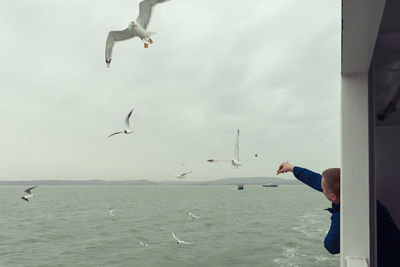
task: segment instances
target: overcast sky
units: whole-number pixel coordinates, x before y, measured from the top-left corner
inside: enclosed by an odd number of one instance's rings
[[[156,32],[153,45],[146,49],[138,38],[116,43],[110,68],[106,68],[104,56],[105,43],[109,30],[124,30],[130,21],[137,18],[139,1],[131,0],[57,0],[5,0],[0,2],[0,29],[2,33],[1,52],[0,123],[1,127],[0,180],[67,179],[105,179],[109,180],[134,179],[163,180],[187,170],[194,170],[187,180],[207,180],[230,177],[275,176],[277,167],[284,160],[320,172],[326,168],[339,166],[340,30],[340,1],[324,0],[249,0],[243,1],[221,0],[172,0],[155,6],[148,29]],[[243,166],[237,170],[228,163],[207,163],[208,158],[232,159],[236,128],[240,128],[240,156]],[[117,135],[107,139],[106,135],[124,128],[124,118],[133,107],[132,124],[135,132],[131,135]]]

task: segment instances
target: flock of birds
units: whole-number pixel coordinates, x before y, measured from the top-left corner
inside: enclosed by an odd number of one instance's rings
[[[236,141],[234,145],[234,152],[233,159],[229,160],[225,159],[210,159],[206,160],[209,162],[230,162],[233,166],[234,168],[238,168],[243,165],[242,164],[239,159],[239,143],[240,131],[241,130],[237,129]],[[125,130],[115,132],[107,136],[107,138],[111,137],[118,134],[127,134],[125,135],[132,134],[134,131],[131,129],[130,124],[130,119],[132,115],[133,111],[133,109],[131,109],[131,110],[128,114],[125,119]],[[189,172],[184,172],[180,174],[176,175],[176,178],[186,178],[188,174],[192,173],[194,171],[187,171]],[[258,157],[258,153],[253,156]],[[149,0],[144,0],[147,1]]]
[[[139,3],[139,14],[135,21],[131,21],[126,29],[119,31],[110,31],[106,40],[105,55],[105,60],[108,68],[109,67],[112,59],[112,53],[115,42],[127,40],[137,36],[141,39],[144,45],[144,48],[148,48],[154,41],[150,38],[156,32],[147,31],[147,27],[149,23],[152,11],[152,9],[156,4],[164,2],[169,0],[144,0]],[[209,159],[208,162],[230,162],[235,169],[239,168],[242,164],[239,159],[239,130],[238,128],[234,148],[234,156],[232,160]],[[131,134],[134,132],[131,127],[130,120],[133,112],[132,108],[125,119],[125,129],[120,131],[114,132],[107,136],[107,138],[120,134]],[[26,194],[20,198],[29,203],[29,199],[35,196],[32,192],[37,186],[28,188],[24,191]],[[193,243],[184,241],[180,239],[172,232],[173,239],[179,244],[193,244]],[[192,173],[194,171],[190,170],[174,176],[179,179],[186,178],[188,174]],[[195,221],[199,219],[199,216],[189,211],[185,211],[191,220]],[[108,201],[107,210],[110,216],[114,216],[111,201]],[[141,241],[140,244],[143,248],[149,245]],[[256,153],[254,157],[259,157]]]
[[[26,194],[20,198],[22,199],[28,202],[29,202],[29,199],[36,195],[31,192],[31,190],[32,190],[38,186],[34,186],[29,188],[24,191]],[[193,244],[195,243],[187,242],[182,240],[177,237],[176,236],[174,232],[172,232],[172,236],[175,241],[176,239],[177,244]],[[196,221],[201,217],[197,215],[196,215],[190,211],[186,211],[186,213],[190,218],[192,221]],[[111,201],[108,200],[107,211],[108,212],[110,216],[114,217],[113,210],[113,209],[111,206]],[[141,241],[139,242],[140,246],[145,247],[149,246],[149,245]]]
[[[127,40],[132,38],[136,36],[140,38],[144,44],[144,48],[148,48],[150,44],[154,43],[151,37],[155,32],[147,31],[147,27],[150,21],[150,18],[152,13],[152,9],[156,4],[164,2],[169,0],[144,0],[139,3],[139,14],[135,21],[131,21],[126,29],[119,31],[110,31],[107,38],[106,42],[105,53],[105,60],[108,68],[110,64],[112,59],[112,53],[115,42],[120,41]],[[208,162],[231,162],[235,169],[242,165],[239,160],[239,130],[238,128],[236,142],[234,148],[234,158],[230,160],[209,159]],[[133,111],[133,108],[125,119],[126,130],[115,132],[109,135],[108,138],[118,134],[130,134],[134,131],[131,129],[129,121]],[[178,178],[184,178],[193,171],[189,171],[175,176]],[[254,157],[258,157],[257,153]]]

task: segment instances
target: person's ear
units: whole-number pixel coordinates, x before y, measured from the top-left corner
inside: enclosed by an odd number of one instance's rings
[[[333,193],[330,193],[330,195],[332,202],[336,202],[338,199],[337,195]]]

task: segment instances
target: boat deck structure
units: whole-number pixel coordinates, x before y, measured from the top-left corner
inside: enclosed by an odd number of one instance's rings
[[[342,18],[341,111],[340,148],[341,180],[341,251],[340,266],[345,267],[356,267],[377,266],[377,252],[380,248],[377,246],[376,203],[377,199],[387,208],[396,224],[400,228],[400,195],[397,191],[400,187],[400,180],[398,170],[400,155],[400,18],[398,14],[400,10],[400,0],[342,0]]]

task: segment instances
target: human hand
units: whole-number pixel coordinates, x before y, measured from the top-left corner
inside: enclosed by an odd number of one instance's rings
[[[293,165],[292,165],[288,162],[283,162],[283,164],[282,162],[278,168],[277,173],[277,175],[281,173],[292,172],[294,167]]]

